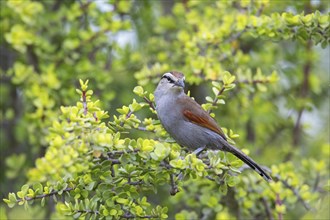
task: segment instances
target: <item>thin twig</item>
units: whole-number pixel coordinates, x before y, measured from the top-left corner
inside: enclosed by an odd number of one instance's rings
[[[81,213],[88,213],[93,214],[100,215],[100,212],[96,210],[74,210],[74,212]]]
[[[138,215],[136,216],[129,213],[125,213],[125,214],[121,216],[121,218],[132,219],[159,219],[159,216],[148,215],[142,216],[138,216]]]
[[[212,107],[216,106],[217,105],[217,101],[220,99],[218,97],[224,92],[225,88],[224,86],[223,86],[216,96],[212,103]],[[208,111],[209,115],[212,111],[210,108]]]
[[[320,179],[320,175],[318,171],[316,174],[318,176],[316,176],[313,188],[314,193],[316,190],[317,190]]]
[[[248,30],[248,27],[245,28],[239,32],[233,35],[229,38],[224,41],[224,43],[229,43],[237,39],[244,33]],[[264,5],[261,5],[261,6],[258,10],[256,14],[257,17],[260,16],[264,8]]]
[[[147,129],[146,127],[142,127],[140,126],[135,129],[142,131],[150,131],[148,130]]]
[[[139,149],[135,149],[135,150],[119,151],[115,151],[117,150],[111,151],[107,153],[109,157],[112,155],[119,155],[119,156],[124,154],[131,153],[136,153],[140,151]]]
[[[98,121],[98,118],[95,112],[94,111],[93,116],[96,122]]]
[[[238,85],[241,84],[255,84],[253,85],[259,84],[263,84],[270,83],[270,80],[268,79],[260,79],[250,80],[245,79],[241,80],[235,80],[235,82],[232,82]],[[223,80],[219,79],[218,80],[204,79],[207,81],[213,81],[221,83],[223,83]]]
[[[24,200],[23,198],[17,199],[17,202],[25,201],[29,201],[37,199],[40,199],[52,196],[57,194],[61,191],[54,190],[48,194],[45,194],[37,195],[34,197],[24,197]],[[65,189],[64,188],[63,192],[68,192],[73,190],[75,188],[69,187]]]
[[[145,127],[139,126],[140,127],[136,127],[132,128],[140,131],[148,132],[155,133],[157,132],[154,130],[149,130]]]
[[[281,201],[279,193],[276,193],[276,205],[281,206],[282,204],[282,199]],[[282,212],[278,212],[278,220],[283,220],[283,213]]]
[[[111,177],[115,177],[116,176],[115,172],[113,164],[114,165],[112,162],[110,169],[111,173]]]
[[[271,213],[271,209],[267,201],[264,197],[261,197],[261,200],[265,208],[266,212],[266,214],[269,220],[273,220],[274,219]],[[279,218],[279,220],[283,220],[281,219]]]
[[[270,83],[270,80],[269,79],[265,79],[261,80],[259,79],[257,80],[240,80],[236,81],[236,84],[252,84],[254,85],[259,84],[263,84]]]
[[[171,186],[170,195],[174,196],[175,195],[179,192],[179,190],[175,182],[174,178],[174,174],[171,173],[170,176],[170,182]]]
[[[174,174],[172,173],[168,174],[170,175],[170,184],[171,186],[170,195],[174,196],[175,195],[179,192],[179,190],[175,182],[174,178]],[[166,169],[173,169],[173,167],[169,164],[167,160],[163,160],[161,163],[161,165],[165,166]]]
[[[120,164],[120,161],[118,159],[108,158],[106,159],[112,162],[111,163],[114,165],[115,164]]]
[[[86,91],[82,91],[82,100],[84,112],[84,115],[87,115],[88,111],[87,103],[86,96]]]
[[[65,60],[69,55],[74,53],[75,52],[79,52],[83,47],[84,49],[84,45],[87,45],[92,42],[98,37],[101,36],[110,31],[110,29],[105,29],[94,33],[91,37],[85,40],[80,42],[80,43],[77,47],[72,49],[73,50],[68,51],[58,59],[55,63],[55,68],[59,67]]]
[[[310,90],[310,85],[309,87],[310,81],[310,76],[312,68],[312,63],[311,59],[308,59],[304,65],[303,68],[303,81],[301,85],[299,96],[299,97],[303,99],[307,98]],[[293,132],[292,137],[293,135],[292,146],[295,148],[299,146],[301,137],[302,130],[301,127],[302,120],[302,116],[306,108],[307,107],[302,107],[298,110],[298,114],[296,122],[292,132]],[[307,43],[306,48],[306,52],[311,52],[312,42],[310,39]],[[292,151],[290,151],[286,156],[284,160],[289,161],[293,155]]]
[[[130,110],[126,115],[125,117],[126,121],[129,117],[130,119],[130,117],[133,113],[134,112]],[[121,127],[124,125],[124,121],[123,120],[120,124],[120,128]]]
[[[173,167],[169,164],[163,161],[161,161],[160,165],[166,168],[167,169],[173,169]]]
[[[159,217],[160,216],[144,215],[146,216],[133,215],[130,213],[126,213],[122,215],[121,218],[131,219],[135,218],[133,219],[158,219]],[[93,214],[100,215],[100,212],[96,210],[76,210],[73,212],[82,213],[88,213]]]
[[[306,210],[310,210],[311,208],[308,203],[306,203],[304,199],[300,196],[299,192],[293,187],[285,180],[281,179],[279,175],[275,175],[276,179],[282,182],[284,186],[291,190],[298,199],[298,201],[300,201],[302,203]]]
[[[145,96],[143,98],[149,105],[153,110],[157,110],[156,109],[152,101],[150,100]]]
[[[145,183],[143,180],[138,180],[140,181],[132,181],[134,182],[130,181],[125,184],[130,185],[141,185]]]

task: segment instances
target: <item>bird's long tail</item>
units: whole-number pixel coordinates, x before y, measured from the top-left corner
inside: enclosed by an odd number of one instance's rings
[[[273,180],[272,179],[269,174],[266,173],[255,161],[240,150],[237,148],[233,146],[228,143],[226,144],[228,144],[225,148],[224,150],[229,152],[233,154],[245,163],[254,170],[267,181],[269,182]]]

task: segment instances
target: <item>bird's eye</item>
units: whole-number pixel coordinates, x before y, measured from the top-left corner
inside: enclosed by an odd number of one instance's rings
[[[163,75],[162,78],[166,78],[170,83],[175,83],[175,81],[170,77],[166,75]]]

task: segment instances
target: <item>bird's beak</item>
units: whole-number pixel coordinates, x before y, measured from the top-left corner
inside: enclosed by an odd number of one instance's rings
[[[174,85],[184,88],[185,85],[183,80],[180,79],[178,80],[174,83]]]

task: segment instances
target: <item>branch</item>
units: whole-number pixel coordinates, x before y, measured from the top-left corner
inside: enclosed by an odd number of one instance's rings
[[[266,212],[266,214],[269,220],[273,220],[274,219],[271,214],[271,209],[268,203],[267,204],[267,200],[263,197],[261,197],[262,204],[264,205]],[[279,218],[279,220],[282,220],[282,218]]]
[[[27,48],[27,58],[29,62],[30,63],[31,63],[33,67],[35,72],[39,74],[41,73],[40,69],[39,58],[36,54],[34,50],[34,47],[32,45],[28,45]]]
[[[140,131],[142,131],[154,133],[156,133],[156,131],[154,130],[149,130],[145,127],[140,126],[136,128],[133,128]]]
[[[136,150],[121,151],[112,151],[107,153],[107,154],[111,160],[112,159],[114,159],[110,156],[114,155],[118,155],[120,156],[124,154],[131,153],[136,153],[140,151],[139,149],[134,149]]]
[[[136,216],[129,213],[125,213],[125,214],[121,216],[121,218],[132,219],[144,219],[142,218],[149,219],[159,219],[159,216],[148,215],[142,216],[138,216],[138,215]]]
[[[269,83],[270,81],[269,79],[265,79],[263,80],[244,80],[236,81],[236,84],[254,84],[252,85],[258,84],[262,84]]]
[[[155,107],[152,101],[150,100],[145,96],[142,98],[147,102],[151,109],[152,108],[154,111],[155,109]],[[130,117],[133,113],[133,112],[131,109],[126,115],[125,119],[126,117],[126,119],[130,118]],[[136,128],[136,129],[144,131],[147,131],[146,128],[143,127],[140,127]],[[124,125],[124,121],[120,123],[121,128],[123,125]]]
[[[281,201],[280,196],[277,192],[276,194],[276,204],[280,206],[282,205],[282,199]],[[283,218],[283,213],[282,212],[278,212],[278,220],[282,220]]]
[[[130,119],[130,117],[133,113],[133,112],[131,109],[126,115],[125,119],[127,120],[129,117]],[[123,120],[120,124],[120,128],[121,127],[123,126],[125,122]]]
[[[300,195],[299,192],[290,185],[286,182],[288,181],[281,180],[281,181],[285,186],[291,190],[301,203],[302,203],[306,210],[310,210],[311,208]]]
[[[174,196],[175,195],[179,192],[179,190],[175,182],[174,178],[174,174],[172,173],[168,174],[170,175],[170,184],[171,186],[170,195]],[[170,170],[174,168],[169,164],[167,160],[163,160],[160,164],[160,165],[165,167],[168,170]],[[181,173],[182,174],[181,172],[179,175],[179,177]]]
[[[62,55],[60,59],[58,59],[55,63],[55,69],[59,67],[65,60],[69,55],[75,52],[79,52],[81,49],[85,47],[85,45],[89,45],[92,42],[98,37],[104,34],[109,31],[111,30],[109,29],[103,29],[105,30],[101,30],[98,32],[94,32],[96,33],[89,38],[85,40],[80,42],[80,43],[77,47],[72,49],[73,50],[68,51],[64,54]]]
[[[173,167],[169,164],[163,161],[161,161],[160,165],[166,168],[167,169],[173,169]]]
[[[96,210],[75,210],[75,212],[80,213],[88,213],[93,214],[100,215],[100,212]]]
[[[88,16],[87,12],[88,6],[93,2],[89,1],[85,2],[87,3],[83,3],[82,0],[78,0],[79,4],[80,4],[80,8],[83,12],[83,16],[81,16],[81,21],[85,27],[83,28],[87,29],[88,23]]]
[[[308,96],[309,90],[309,83],[310,74],[312,67],[312,63],[310,59],[308,59],[304,65],[303,68],[303,80],[300,91],[299,97],[304,99]],[[301,136],[301,121],[303,113],[305,109],[305,107],[301,107],[298,112],[297,120],[293,129],[293,140],[292,146],[294,147],[298,147],[299,145],[300,140]],[[312,42],[310,39],[307,43],[306,48],[306,52],[309,53],[311,52]],[[292,155],[292,151],[291,151],[286,155],[285,160],[287,161],[291,159]]]
[[[152,218],[158,219],[159,217],[160,216],[144,215],[146,216],[133,215],[130,213],[126,213],[121,216],[120,215],[120,219],[124,218],[129,219],[154,219]],[[99,211],[95,210],[75,210],[76,213],[86,213],[100,215],[101,213]]]
[[[227,39],[223,42],[226,44],[230,43],[236,40],[244,33],[250,28],[247,26],[242,30],[233,35],[232,35]],[[230,55],[226,54],[219,58],[219,62],[221,62],[225,60],[230,57],[233,57],[236,53],[238,49],[236,46],[234,49],[233,48]],[[258,10],[256,14],[257,17],[260,16],[264,8],[264,5],[261,5],[261,6]]]
[[[108,158],[106,159],[112,162],[112,165],[116,164],[120,164],[120,161],[118,159]]]
[[[291,190],[298,199],[298,201],[300,201],[302,203],[306,210],[310,210],[311,208],[308,203],[306,203],[304,199],[300,196],[299,192],[293,187],[285,180],[281,179],[282,178],[278,175],[276,175],[275,178],[283,183],[284,186]]]
[[[268,79],[261,79],[263,80],[259,79],[251,80],[244,79],[242,80],[234,80],[236,81],[232,83],[239,84],[263,84],[270,83],[270,80]],[[213,80],[209,79],[207,80],[203,77],[201,77],[203,80],[208,81],[214,81],[218,82],[223,83],[223,80]]]
[[[248,27],[245,28],[239,32],[231,36],[231,37],[224,41],[224,43],[229,43],[237,39],[244,33],[248,30]],[[264,7],[263,3],[260,8],[258,10],[256,14],[257,17],[260,16],[264,8]]]
[[[145,183],[143,180],[138,180],[140,181],[135,181],[131,182],[133,181],[129,181],[125,184],[130,185],[134,185],[132,186],[141,185]]]
[[[320,180],[320,173],[318,172],[316,172],[316,176],[317,175],[313,186],[313,190],[314,192],[318,189],[318,185]]]
[[[174,178],[174,174],[171,173],[170,176],[170,182],[171,186],[170,195],[174,196],[175,195],[179,192],[179,190],[175,182]]]
[[[87,115],[88,111],[87,104],[86,95],[86,91],[82,91],[82,100],[84,112],[84,115]]]
[[[150,100],[145,96],[143,98],[149,105],[153,110],[156,110],[154,105],[152,101]]]
[[[53,190],[53,191],[48,194],[45,194],[37,195],[34,197],[26,197],[18,199],[17,198],[17,202],[25,201],[29,201],[33,200],[40,199],[52,196],[53,195],[59,194],[60,191]],[[68,192],[73,190],[75,188],[69,187],[65,189],[64,188],[63,192]]]
[[[135,129],[142,131],[150,131],[148,130],[147,129],[146,127],[142,127],[140,126]]]
[[[218,97],[224,92],[225,88],[224,86],[223,86],[216,96],[212,103],[212,107],[216,106],[217,105],[217,101],[220,99]],[[208,112],[209,115],[211,113],[211,109],[209,109]]]

